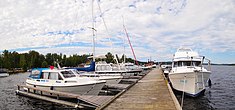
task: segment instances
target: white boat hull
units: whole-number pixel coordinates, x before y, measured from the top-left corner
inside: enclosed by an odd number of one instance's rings
[[[117,84],[122,80],[123,76],[119,74],[81,74],[82,77],[92,77],[97,80],[105,80],[106,82],[106,84]]]
[[[0,73],[0,77],[6,77],[10,75],[7,73]]]
[[[31,83],[30,85],[30,83],[26,83],[26,85],[33,87],[34,87],[47,90],[53,90],[58,91],[71,93],[75,94],[86,95],[98,95],[100,91],[104,85],[106,83],[99,83],[93,84],[81,85],[65,86],[50,86],[40,85],[36,85]],[[33,90],[30,90],[30,92],[33,92]],[[44,92],[44,95],[48,95],[50,94],[45,94]]]
[[[183,73],[171,73],[169,74],[169,78],[171,82],[172,86],[175,90],[184,92],[189,95],[194,97],[195,96],[196,96],[202,92],[206,91],[205,90],[205,87],[209,78],[209,77],[211,73],[209,72],[187,72]]]

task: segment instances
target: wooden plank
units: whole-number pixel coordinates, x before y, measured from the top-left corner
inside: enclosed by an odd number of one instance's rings
[[[94,103],[95,103],[100,106],[104,104],[108,101],[112,99],[114,96],[90,96],[84,95],[80,97],[84,98],[82,99],[86,99],[93,102]]]
[[[163,110],[176,110],[177,108],[175,105],[173,100],[168,89],[168,87],[162,75],[161,70],[157,69],[154,69],[154,70],[147,74],[143,79],[139,80],[136,84],[107,106],[104,108],[99,108],[102,109],[108,110],[121,109],[131,110],[140,109],[144,109]]]
[[[126,89],[129,85],[130,87],[130,84],[107,84],[104,86],[108,86],[106,87],[111,88],[122,89]]]
[[[87,99],[85,99],[81,96],[83,95],[74,94],[65,92],[63,92],[52,90],[47,90],[38,88],[25,85],[17,85],[18,87],[22,87],[30,89],[44,92],[49,93],[56,95],[60,97],[61,96],[69,98],[74,98],[85,102],[95,106],[100,106],[100,105]]]
[[[32,93],[21,91],[17,90],[16,93],[22,95],[28,96],[34,98],[47,101],[59,104],[61,104],[69,106],[76,108],[84,108],[84,107],[78,104],[69,102],[67,101],[59,100],[52,98],[44,96],[39,95]]]

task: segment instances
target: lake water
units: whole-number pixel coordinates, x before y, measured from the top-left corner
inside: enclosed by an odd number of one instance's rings
[[[204,95],[197,98],[193,98],[185,97],[184,100],[184,105],[183,109],[186,110],[219,110],[235,110],[235,66],[212,66],[212,72],[211,77],[212,83],[212,87],[207,89]],[[65,109],[72,109],[65,106],[58,105],[47,102],[22,96],[17,95],[16,96],[15,91],[17,88],[16,84],[23,84],[29,74],[30,73],[19,73],[17,74],[12,74],[8,77],[0,78],[0,109],[3,110],[44,110]],[[181,95],[176,95],[180,103],[181,99]]]
[[[6,77],[0,78],[0,110],[53,110],[57,109],[58,110],[67,109],[71,109],[71,108],[64,106],[59,105],[50,103],[51,102],[45,102],[40,100],[34,99],[31,98],[18,95],[15,94],[15,90],[17,89],[17,84],[21,84],[25,83],[25,81],[29,73],[19,73],[17,74],[12,74],[8,77]]]

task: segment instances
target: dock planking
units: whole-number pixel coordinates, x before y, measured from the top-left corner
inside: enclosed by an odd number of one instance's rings
[[[106,103],[108,102],[106,101],[112,100],[114,96],[102,96],[86,95],[82,95],[70,93],[58,91],[52,90],[47,90],[33,87],[24,85],[16,85],[18,86],[18,90],[16,90],[16,94],[32,97],[38,99],[43,100],[60,104],[70,106],[76,108],[86,108],[84,107],[94,108],[98,107]],[[79,100],[87,103],[88,104],[82,103],[74,103],[67,101],[61,100],[60,101],[61,97],[71,98]],[[29,90],[27,91],[21,90],[21,88],[26,88]],[[48,96],[50,94],[51,97],[45,96],[46,92]],[[34,92],[29,92],[30,90],[34,90]],[[50,98],[54,96],[54,97],[56,96],[58,98]]]
[[[115,110],[119,109],[130,110],[150,109],[157,110],[177,110],[177,107],[175,103],[174,98],[172,98],[172,94],[168,88],[168,86],[164,78],[160,69],[154,69],[149,73],[142,79],[140,80],[132,87],[120,96],[103,108],[99,108],[101,109],[108,110]]]

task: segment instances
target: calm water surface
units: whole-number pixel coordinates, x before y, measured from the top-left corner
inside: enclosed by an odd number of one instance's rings
[[[0,78],[0,110],[53,110],[58,109],[70,109],[70,108],[63,106],[54,104],[31,98],[18,95],[15,94],[15,90],[17,89],[17,84],[21,84],[25,83],[25,81],[29,73],[20,73],[16,74],[12,74],[8,77],[6,77]]]
[[[212,73],[210,77],[210,78],[212,82],[212,87],[206,89],[205,95],[195,98],[185,97],[184,100],[183,110],[235,110],[235,66],[212,66]],[[181,95],[176,95],[176,96],[180,103],[181,103]]]
[[[235,66],[212,66],[212,72],[211,76],[212,84],[213,84],[211,88],[207,88],[205,95],[202,96],[197,98],[193,98],[185,97],[184,100],[183,110],[211,110],[209,109],[215,110],[235,110]],[[20,73],[16,74],[12,74],[8,77],[0,78],[0,109],[3,110],[44,110],[65,109],[72,109],[64,106],[58,105],[56,105],[51,103],[22,96],[17,95],[16,96],[15,91],[17,88],[16,84],[23,84],[29,74],[30,73]],[[181,101],[181,95],[176,95],[179,101],[180,103]]]

